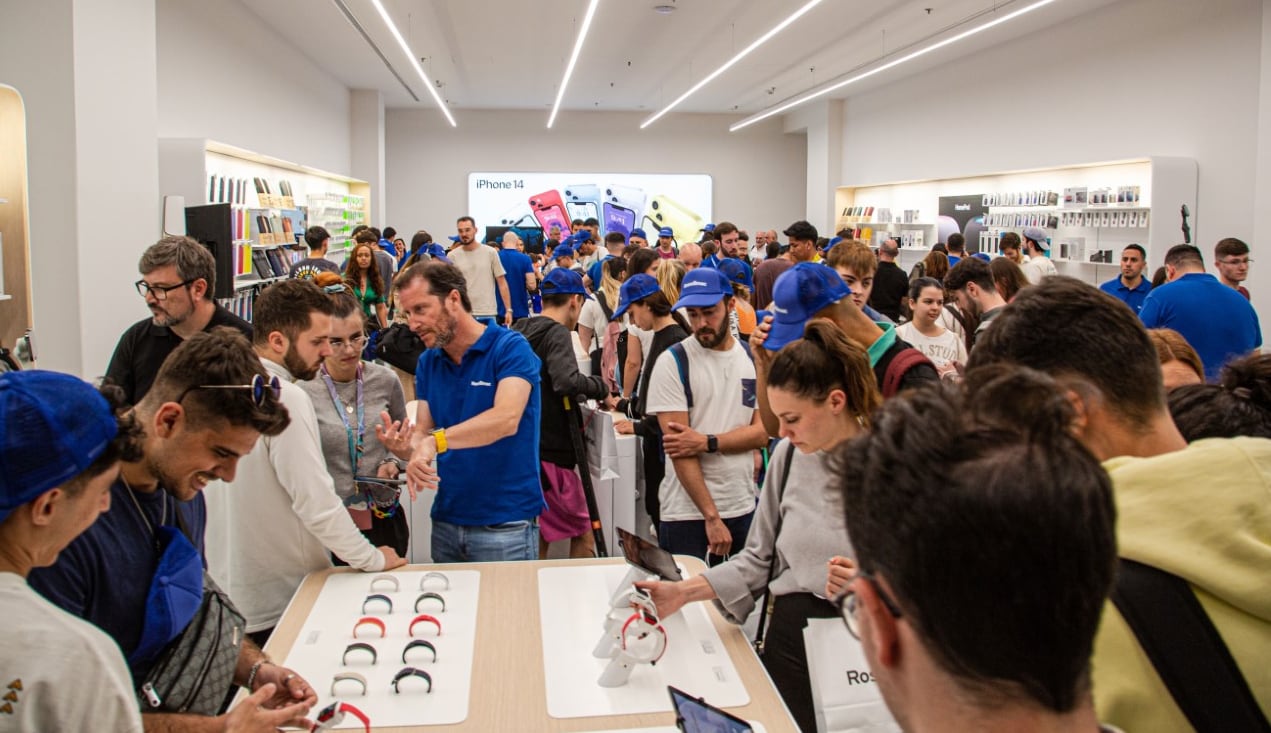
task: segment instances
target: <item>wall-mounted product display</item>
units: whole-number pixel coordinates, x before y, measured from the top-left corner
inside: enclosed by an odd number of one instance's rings
[[[539,230],[547,236],[555,225],[567,232],[572,220],[594,218],[599,222],[602,235],[612,232],[627,234],[640,227],[652,238],[661,227],[672,227],[678,242],[696,241],[704,225],[712,221],[712,178],[707,175],[682,175],[566,173],[470,173],[468,188],[468,210],[484,233],[483,241],[496,240],[509,230]],[[518,231],[524,239],[529,232]]]
[[[351,242],[352,230],[360,224],[368,223],[365,197],[361,196],[328,192],[309,196],[307,201],[309,226],[323,226],[331,234],[331,247],[348,246]]]
[[[1193,159],[1173,157],[1149,157],[1130,160],[912,182],[846,186],[836,189],[836,209],[845,216],[859,209],[930,211],[935,204],[940,214],[936,225],[922,229],[930,234],[922,248],[902,247],[900,266],[906,269],[922,258],[935,242],[945,242],[953,231],[965,235],[968,250],[999,254],[999,238],[1009,230],[1020,234],[1025,227],[1042,228],[1048,235],[1051,257],[1061,272],[1096,284],[1113,277],[1120,250],[1132,242],[1147,248],[1149,264],[1155,267],[1169,247],[1182,240],[1180,210],[1196,211],[1197,167]]]

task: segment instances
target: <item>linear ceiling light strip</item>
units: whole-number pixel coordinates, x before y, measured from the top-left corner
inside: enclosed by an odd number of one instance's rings
[[[850,77],[785,103],[756,114],[730,126],[730,132],[734,132],[773,116],[872,76],[952,44],[1052,3],[1057,0],[1041,0],[1027,6],[898,58],[862,73]]]
[[[423,70],[418,58],[412,51],[401,33],[387,12],[380,0],[370,0],[381,17],[424,84],[452,127],[457,127],[457,124],[444,101],[438,92],[436,86]]]
[[[395,78],[415,101],[420,102],[419,98],[398,72],[347,6],[343,0],[332,0],[346,18],[349,23],[355,28]]]
[[[698,91],[769,40],[819,4],[823,0],[812,0],[760,37],[713,72],[704,78],[664,108],[643,122],[639,128],[644,129],[666,114],[690,96]]]
[[[552,128],[568,84],[570,80],[600,0],[590,0],[588,7],[571,55],[563,76],[547,125],[548,130]]]

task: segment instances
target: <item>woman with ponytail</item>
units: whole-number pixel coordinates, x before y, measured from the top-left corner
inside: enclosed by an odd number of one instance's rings
[[[1206,438],[1256,437],[1271,438],[1271,355],[1255,354],[1231,362],[1222,369],[1219,384],[1194,384],[1178,387],[1168,392],[1168,406],[1175,424],[1185,439],[1190,442]]]
[[[839,486],[831,465],[831,450],[866,430],[870,413],[882,403],[867,353],[827,320],[815,319],[806,324],[804,337],[785,346],[772,360],[767,397],[779,422],[781,439],[774,451],[744,551],[688,581],[636,583],[651,593],[660,615],[667,616],[691,601],[713,600],[723,615],[736,624],[744,623],[765,593],[774,596],[771,614],[761,619],[762,661],[801,730],[817,729],[802,631],[810,618],[837,618],[837,608],[824,598],[828,588],[832,594],[845,585],[851,576],[850,548],[842,511],[827,502],[827,487]]]

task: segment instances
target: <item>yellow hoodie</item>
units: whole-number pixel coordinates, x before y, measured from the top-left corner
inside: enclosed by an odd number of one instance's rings
[[[1187,580],[1240,668],[1264,714],[1271,718],[1271,440],[1254,438],[1200,440],[1179,451],[1149,458],[1116,458],[1103,463],[1113,480],[1118,512],[1117,536],[1120,556],[1148,564]],[[1131,733],[1193,731],[1115,607],[1108,601],[1096,641],[1093,662],[1094,697],[1099,719]]]

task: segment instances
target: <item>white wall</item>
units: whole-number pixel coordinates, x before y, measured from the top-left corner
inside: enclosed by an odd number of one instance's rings
[[[350,169],[350,90],[311,61],[302,51],[270,32],[261,20],[239,1],[161,0],[155,3],[157,11],[159,137],[206,138],[336,173],[347,174]]]
[[[638,126],[647,114],[562,112],[552,130],[545,129],[546,112],[467,110],[456,112],[460,127],[451,129],[437,110],[392,109],[387,112],[386,148],[387,222],[403,233],[426,227],[437,238],[453,231],[455,217],[465,214],[467,177],[471,171],[674,173],[701,173],[713,176],[714,195],[713,210],[717,221],[727,219],[750,231],[760,228],[779,230],[805,215],[806,137],[784,133],[779,119],[730,134],[727,125],[736,118],[723,115],[672,115],[643,131]]]
[[[1193,157],[1199,165],[1199,198],[1192,224],[1196,242],[1211,254],[1213,242],[1227,235],[1253,241],[1255,160],[1258,137],[1263,0],[1122,0],[1061,24],[849,99],[845,104],[841,185],[945,177],[1156,155]],[[1271,263],[1261,267],[1262,284],[1255,264],[1252,287],[1271,290]]]

